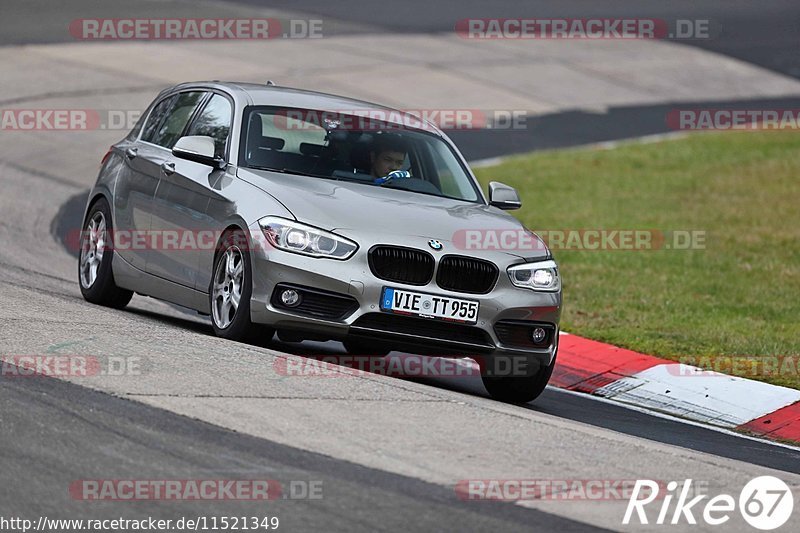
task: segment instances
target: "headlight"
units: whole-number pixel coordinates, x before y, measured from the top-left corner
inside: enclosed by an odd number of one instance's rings
[[[557,292],[561,287],[557,264],[551,260],[522,264],[509,267],[507,271],[512,284],[518,287],[527,288],[538,291]]]
[[[268,242],[274,247],[285,251],[297,253],[314,257],[323,257],[341,260],[349,258],[357,250],[358,245],[354,242],[329,232],[300,223],[277,217],[265,217],[258,222]]]

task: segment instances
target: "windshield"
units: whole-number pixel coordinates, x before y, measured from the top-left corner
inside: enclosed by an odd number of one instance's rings
[[[479,191],[461,161],[448,144],[437,135],[416,129],[389,124],[359,115],[336,112],[270,107],[251,107],[245,110],[240,158],[241,166],[323,178],[352,181],[371,186],[393,188],[473,202],[481,201]]]

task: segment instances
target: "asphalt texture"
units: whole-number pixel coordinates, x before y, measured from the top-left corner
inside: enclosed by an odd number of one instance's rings
[[[374,376],[329,380],[284,379],[270,371],[285,354],[342,353],[339,343],[281,343],[275,340],[254,347],[225,342],[212,336],[206,319],[138,295],[126,311],[110,311],[83,302],[75,278],[75,251],[66,236],[80,224],[87,189],[94,177],[72,173],[82,155],[65,147],[81,146],[80,141],[51,139],[59,157],[48,170],[36,170],[27,162],[0,161],[4,193],[0,198],[0,280],[5,304],[0,311],[0,354],[75,353],[143,357],[146,370],[140,375],[64,380],[0,376],[0,517],[87,518],[213,516],[279,516],[283,530],[382,531],[414,530],[495,531],[591,531],[602,527],[618,531],[625,502],[529,502],[525,505],[497,502],[461,502],[452,488],[459,480],[472,478],[607,479],[702,479],[715,489],[732,492],[756,475],[772,474],[800,487],[800,451],[705,428],[550,389],[533,405],[511,406],[491,401],[478,380],[432,379],[413,381]],[[6,0],[0,7],[0,44],[69,43],[64,23],[80,17],[169,16],[228,16],[256,7],[337,19],[333,34],[373,32],[412,33],[451,31],[455,20],[472,17],[629,16],[711,20],[715,38],[684,43],[717,51],[799,78],[797,6],[796,2],[704,2],[674,5],[652,2],[615,2],[612,10],[588,1],[553,4],[504,0],[487,5],[471,0],[454,5],[412,1],[398,5],[369,2],[259,2],[223,3],[88,1],[64,3]],[[614,107],[606,114],[566,112],[532,118],[524,131],[451,132],[468,158],[473,160],[545,148],[557,148],[667,132],[663,119],[671,103],[656,106]],[[257,479],[275,479],[284,484],[320,481],[324,489],[322,499],[279,499],[273,502],[91,502],[72,499],[67,487],[79,479]],[[797,99],[726,102],[728,106],[797,107]],[[730,530],[745,530],[740,519],[731,521]],[[22,152],[26,143],[4,138]]]
[[[320,17],[329,17],[389,32],[412,33],[452,32],[458,20],[473,18],[651,18],[664,20],[672,30],[676,20],[708,21],[708,38],[680,39],[673,37],[674,41],[720,53],[795,77],[800,77],[800,58],[797,53],[800,40],[800,4],[791,0],[769,0],[754,2],[749,0],[674,2],[667,3],[656,0],[620,0],[612,2],[599,2],[591,0],[570,0],[555,2],[540,0],[500,0],[487,3],[481,0],[466,0],[455,3],[411,0],[399,4],[392,2],[375,2],[368,0],[344,0],[336,2],[313,0],[298,2],[291,0],[237,0],[244,4],[297,11]]]
[[[101,519],[156,517],[163,520],[214,516],[278,517],[281,531],[399,531],[412,523],[415,529],[433,531],[445,524],[457,531],[603,531],[570,520],[501,502],[478,505],[454,497],[454,489],[370,468],[229,431],[127,400],[115,398],[72,384],[46,378],[24,378],[0,377],[2,440],[3,476],[18,482],[0,484],[0,516],[44,516],[50,519],[86,517]],[[76,480],[105,479],[188,479],[221,480],[257,479],[277,481],[282,490],[275,500],[246,502],[242,501],[183,502],[150,500],[128,502],[127,507],[118,503],[78,499],[68,489]]]

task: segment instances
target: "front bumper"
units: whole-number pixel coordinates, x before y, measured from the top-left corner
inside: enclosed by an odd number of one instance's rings
[[[274,249],[255,249],[251,256],[253,267],[253,289],[251,303],[251,321],[276,328],[306,334],[309,338],[341,340],[357,337],[386,345],[393,350],[444,356],[481,357],[502,355],[527,357],[547,366],[556,354],[561,304],[561,293],[537,292],[513,286],[505,273],[506,267],[522,261],[506,254],[497,254],[490,258],[501,271],[494,289],[487,294],[469,294],[441,289],[434,280],[424,286],[408,285],[379,279],[371,272],[368,261],[368,246],[362,246],[351,258],[345,261],[309,257]],[[406,317],[381,311],[380,304],[383,286],[477,301],[481,304],[475,325],[454,324],[432,319]],[[334,319],[312,316],[307,312],[283,308],[275,298],[275,287],[280,284],[284,286],[306,287],[352,299],[353,304],[344,317]],[[536,325],[549,327],[548,343],[543,346],[527,346],[524,337],[525,328]],[[407,243],[395,243],[383,238],[380,243],[407,247]]]

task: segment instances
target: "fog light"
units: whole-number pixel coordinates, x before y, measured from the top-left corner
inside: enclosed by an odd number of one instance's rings
[[[293,307],[299,304],[300,300],[300,296],[298,292],[292,289],[288,289],[282,291],[280,296],[281,302],[285,305],[289,307]]]
[[[547,334],[545,329],[540,327],[534,327],[531,332],[531,338],[535,344],[538,344],[545,340]]]

